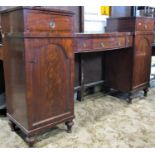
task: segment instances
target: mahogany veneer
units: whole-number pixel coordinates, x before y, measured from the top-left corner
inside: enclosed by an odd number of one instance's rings
[[[84,100],[84,94],[85,90],[89,87],[93,87],[97,85],[103,85],[105,76],[105,61],[104,56],[106,52],[116,52],[124,49],[125,54],[129,54],[125,52],[127,51],[129,47],[132,47],[132,43],[133,37],[132,33],[126,32],[112,32],[114,33],[94,34],[87,34],[81,33],[75,34],[75,41],[74,43],[75,47],[74,51],[75,55],[75,89],[78,93],[77,94],[77,99],[81,101]],[[96,69],[96,65],[98,66]]]
[[[83,98],[83,93],[85,88],[96,84],[96,76],[98,76],[98,84],[103,84],[104,80],[109,87],[124,91],[129,93],[129,101],[131,102],[133,92],[144,88],[145,96],[147,93],[149,82],[151,55],[150,46],[152,42],[152,19],[148,18],[136,18],[108,19],[108,29],[112,33],[98,34],[74,34],[73,20],[73,16],[72,12],[39,8],[18,7],[2,12],[2,22],[3,32],[5,33],[3,54],[6,90],[7,114],[13,131],[19,128],[26,136],[26,140],[31,147],[35,141],[34,137],[41,132],[55,126],[60,123],[65,122],[70,133],[73,124],[74,112],[73,94],[74,92],[74,70],[75,72],[75,85],[78,91],[80,100]],[[102,66],[100,69],[92,67],[94,65],[87,59],[94,59],[97,64]],[[74,54],[79,56],[75,60],[80,62],[78,66],[75,62],[75,71],[74,69]],[[104,58],[99,61],[98,60],[98,56]],[[114,31],[126,31],[124,32],[112,32]],[[105,62],[105,66],[103,66],[103,62]],[[97,70],[97,74],[93,71]],[[88,70],[85,70],[86,65]]]
[[[144,90],[144,95],[147,96],[147,93],[149,85],[150,78],[151,58],[151,47],[153,40],[153,25],[154,21],[153,18],[140,17],[134,18],[136,17],[123,17],[121,18],[109,18],[107,21],[108,31],[112,32],[115,31],[121,32],[123,31],[134,32],[133,39],[133,47],[127,51],[128,55],[122,54],[122,52],[117,52],[107,53],[106,56],[106,69],[105,80],[108,86],[115,89],[125,92],[128,92],[129,96],[129,102],[133,101],[132,100],[132,93],[139,90]]]
[[[75,47],[74,51],[75,53],[84,52],[89,52],[104,51],[116,49],[129,47],[132,46],[132,33],[128,32],[124,33],[112,32],[114,33],[95,34],[85,34],[79,33],[75,34]]]
[[[2,22],[3,32],[5,33],[4,44],[4,64],[5,78],[6,92],[7,114],[13,131],[19,128],[26,136],[26,140],[31,147],[35,141],[34,137],[39,133],[52,127],[60,123],[65,122],[70,133],[73,124],[74,112],[73,96],[74,70],[73,35],[72,37],[73,26],[72,28],[73,15],[71,12],[45,9],[38,8],[18,7],[2,12]]]

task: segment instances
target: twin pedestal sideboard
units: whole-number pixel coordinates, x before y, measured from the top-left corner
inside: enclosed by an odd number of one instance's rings
[[[153,36],[153,20],[150,18],[139,17],[139,18],[132,17],[128,18],[108,19],[108,33],[102,34],[94,34],[74,33],[73,23],[74,19],[73,13],[67,11],[53,10],[38,8],[19,7],[8,10],[2,12],[2,25],[4,36],[3,45],[3,53],[5,80],[5,85],[7,109],[7,115],[9,119],[12,130],[20,129],[26,136],[25,140],[31,146],[34,144],[36,135],[64,121],[67,126],[67,131],[70,132],[73,124],[74,114],[74,88],[78,93],[78,98],[82,101],[85,87],[92,86],[96,84],[85,80],[87,75],[89,74],[90,81],[95,81],[92,72],[98,68],[90,67],[89,72],[85,72],[84,63],[87,56],[93,53],[97,53],[103,58],[102,62],[95,61],[100,64],[101,64],[102,68],[98,75],[99,78],[98,83],[105,83],[109,88],[113,88],[125,92],[129,93],[129,103],[132,99],[132,93],[138,90],[144,90],[144,95],[147,95],[149,83],[151,56],[151,47]],[[80,56],[75,60],[76,55]]]

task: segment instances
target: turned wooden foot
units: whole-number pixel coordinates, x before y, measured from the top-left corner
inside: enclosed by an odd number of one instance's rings
[[[130,91],[128,94],[128,103],[130,103],[131,105],[133,97],[132,95],[133,95]]]
[[[84,95],[83,91],[78,91],[77,94],[77,100],[79,101],[83,101],[84,99]]]
[[[18,127],[17,128],[16,124],[9,120],[9,122],[8,123],[11,129],[11,131],[17,131]]]
[[[68,121],[65,123],[67,127],[67,132],[70,133],[72,132],[72,127],[74,124],[74,122],[72,121]]]
[[[25,141],[28,143],[29,147],[33,147],[33,146],[36,141],[35,137],[27,137],[26,136]]]
[[[106,95],[107,94],[111,91],[110,87],[109,87],[105,85],[103,85],[103,91]]]
[[[144,91],[144,96],[146,97],[148,93],[149,89],[147,88],[146,88],[142,91]]]

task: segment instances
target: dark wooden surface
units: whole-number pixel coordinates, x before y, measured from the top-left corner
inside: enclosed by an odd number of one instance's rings
[[[42,8],[56,9],[60,10],[64,10],[73,12],[75,14],[74,19],[73,26],[74,24],[74,31],[77,32],[82,32],[84,23],[83,22],[83,11],[82,13],[83,7],[81,6],[39,6]],[[11,8],[15,8],[12,6],[0,6],[0,11],[3,10],[9,9]]]
[[[151,48],[153,40],[153,27],[154,23],[153,18],[140,17],[134,18],[136,17],[131,17],[129,18],[125,17],[123,18],[114,18],[108,19],[109,30],[110,32],[117,31],[119,32],[126,31],[134,32],[133,39],[133,47],[129,49],[128,53],[128,57],[127,55],[123,55],[123,52],[115,53],[107,53],[106,56],[106,83],[112,88],[129,93],[129,103],[132,99],[132,93],[135,91],[140,90],[144,90],[144,95],[147,95],[147,93],[149,85],[150,74],[152,49]],[[122,61],[119,59],[123,58],[122,60]]]
[[[107,19],[107,32],[127,32],[144,31],[153,31],[154,23],[154,22],[153,18],[149,17],[121,17],[119,18],[111,18]]]
[[[35,142],[33,136],[58,124],[65,121],[69,132],[71,131],[72,121],[74,114],[73,96],[74,90],[74,64],[73,41],[72,36],[73,30],[72,26],[73,16],[72,12],[53,10],[42,9],[34,8],[36,9],[18,7],[18,8],[3,12],[2,15],[2,26],[5,34],[4,45],[4,63],[5,79],[6,93],[7,113],[8,119],[9,117],[11,127],[17,126],[26,136],[26,140],[30,146]],[[55,27],[50,29],[49,25],[50,17],[53,22],[53,19],[56,23]],[[63,25],[61,30],[60,24],[64,23],[65,19],[68,23]],[[41,19],[40,21],[38,18],[38,14]],[[42,20],[44,16],[45,21]],[[71,25],[69,29],[68,25]]]
[[[105,56],[106,52],[109,53],[115,52],[118,53],[118,51],[122,51],[124,48],[124,54],[125,56],[129,55],[125,52],[127,51],[129,47],[132,47],[132,41],[133,37],[132,33],[127,33],[129,32],[123,33],[124,32],[119,33],[115,32],[115,33],[94,34],[86,34],[82,33],[78,34],[75,34],[75,40],[74,44],[75,46],[74,51],[76,60],[75,63],[75,89],[77,92],[77,99],[81,101],[84,100],[84,95],[87,88],[93,88],[98,85],[103,86],[104,81],[105,77]]]
[[[31,146],[34,142],[34,135],[35,135],[56,125],[65,121],[69,133],[73,124],[72,119],[74,118],[73,87],[78,93],[78,99],[83,100],[85,88],[101,85],[106,82],[109,87],[129,93],[129,102],[132,98],[131,96],[134,91],[143,89],[146,96],[149,82],[151,55],[152,33],[152,18],[119,18],[117,23],[117,18],[112,18],[108,21],[110,33],[100,34],[89,34],[79,33],[73,34],[75,31],[73,16],[72,12],[55,10],[49,10],[46,8],[28,8],[22,9],[19,7],[17,8],[2,12],[2,26],[5,33],[4,45],[4,66],[8,115],[12,129],[20,128],[26,135],[26,140]],[[50,24],[51,21],[54,22],[54,26]],[[122,31],[120,32],[112,32],[110,31]],[[39,20],[36,15],[39,14]],[[3,66],[0,72],[3,72]]]
[[[74,13],[75,14],[74,17],[74,23],[73,21],[74,25],[74,31],[77,32],[82,32],[83,30],[83,24],[84,26],[83,19],[83,7],[81,6],[44,6],[44,8],[56,9],[70,11]]]

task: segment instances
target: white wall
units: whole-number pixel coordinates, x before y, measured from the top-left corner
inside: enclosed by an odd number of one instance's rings
[[[84,6],[84,32],[87,33],[104,33],[105,31],[106,22],[106,18],[108,18],[108,16],[102,15],[100,15],[100,6]]]

